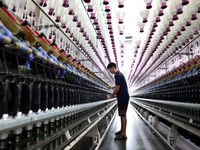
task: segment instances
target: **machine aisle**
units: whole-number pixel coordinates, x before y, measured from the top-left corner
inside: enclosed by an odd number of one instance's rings
[[[133,109],[131,104],[129,104],[127,114],[127,140],[114,140],[115,135],[113,134],[116,132],[120,129],[120,119],[118,116],[118,114],[116,115],[110,128],[100,149],[101,150],[148,150],[167,150],[169,149],[165,143],[164,143],[154,134],[152,132],[148,127],[137,114]]]

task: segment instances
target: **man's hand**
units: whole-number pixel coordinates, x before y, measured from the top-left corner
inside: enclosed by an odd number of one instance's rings
[[[106,87],[109,89],[110,89],[114,88],[111,86]]]
[[[109,99],[116,95],[120,88],[120,85],[118,85],[114,86],[115,90],[114,91],[111,95],[107,95],[107,99]],[[109,85],[109,87],[110,87],[110,86]]]
[[[111,95],[107,95],[107,99],[109,99],[113,97]]]

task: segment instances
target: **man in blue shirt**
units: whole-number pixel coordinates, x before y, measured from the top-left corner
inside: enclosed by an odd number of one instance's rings
[[[114,92],[110,95],[107,95],[107,97],[108,99],[114,97],[112,96],[117,95],[118,107],[119,116],[121,117],[121,130],[115,133],[117,136],[115,138],[116,140],[127,139],[126,132],[126,123],[127,125],[126,113],[128,105],[129,99],[129,95],[126,81],[124,75],[116,68],[116,64],[112,62],[108,64],[107,69],[113,74],[115,74],[115,86],[108,86],[109,90],[110,89],[114,88]]]

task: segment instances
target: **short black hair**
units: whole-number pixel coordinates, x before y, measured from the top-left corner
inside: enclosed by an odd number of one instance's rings
[[[116,64],[112,62],[111,62],[107,65],[107,69],[112,68],[112,67],[116,68]]]

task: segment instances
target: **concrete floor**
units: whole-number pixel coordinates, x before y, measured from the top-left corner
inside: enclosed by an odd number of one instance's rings
[[[110,128],[106,136],[104,141],[101,146],[100,150],[170,150],[156,135],[152,133],[150,129],[143,121],[137,114],[133,109],[130,103],[129,104],[127,112],[127,140],[114,140],[115,134],[115,132],[119,131],[120,127],[120,117],[118,117],[118,114],[116,115]]]

